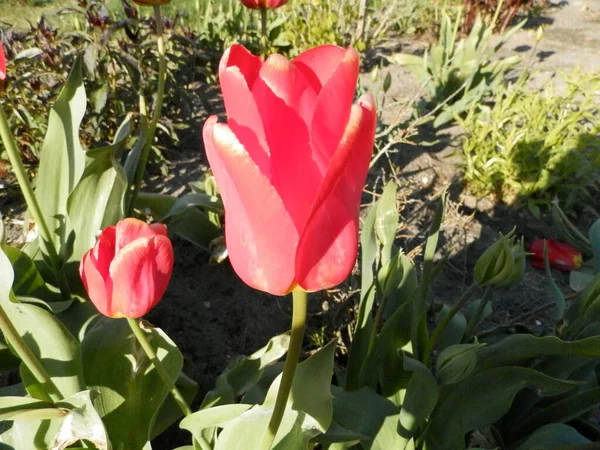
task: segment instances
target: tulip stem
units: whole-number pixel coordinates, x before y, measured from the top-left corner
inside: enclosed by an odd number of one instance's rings
[[[55,277],[62,296],[65,300],[69,300],[71,296],[69,285],[65,275],[61,268],[61,262],[50,231],[21,159],[19,151],[5,115],[4,110],[0,105],[0,137],[7,153],[19,186],[27,205],[30,210],[43,242],[43,246],[46,250],[51,261]]]
[[[53,402],[58,402],[63,398],[59,390],[46,370],[39,360],[26,344],[8,316],[4,309],[0,304],[0,329],[5,339],[15,351],[18,356],[40,384],[42,388],[43,392],[47,399]]]
[[[471,338],[474,329],[477,324],[480,320],[482,315],[489,300],[490,287],[488,286],[485,290],[483,295],[475,312],[469,321],[466,329],[464,335],[464,342],[468,342]]]
[[[307,305],[307,292],[300,290],[293,290],[293,310],[291,336],[290,342],[285,362],[282,376],[273,412],[266,432],[262,440],[260,450],[270,450],[272,446],[283,418],[290,392],[296,368],[299,358],[302,346],[306,321]]]
[[[437,341],[444,331],[449,323],[456,314],[461,309],[471,296],[477,285],[476,283],[472,283],[463,293],[459,299],[450,309],[447,314],[443,317],[438,325],[437,325],[427,343],[423,357],[427,365],[429,365],[432,350],[433,350]]]
[[[157,46],[159,58],[159,65],[158,84],[155,104],[153,114],[149,126],[145,144],[142,150],[135,175],[133,188],[128,207],[128,216],[132,215],[144,176],[151,148],[153,143],[158,121],[161,115],[164,95],[166,75],[166,67],[165,46],[163,30],[163,22],[160,5],[153,5],[156,26],[157,40]]]
[[[140,327],[138,319],[126,318],[136,338],[146,354],[158,372],[162,380],[169,390],[174,399],[186,417],[192,413],[190,408],[183,396],[167,372],[165,368],[148,339],[145,333]]]
[[[265,7],[261,8],[260,7],[261,29],[261,53],[266,60],[267,54],[268,33],[267,26],[267,15],[268,9]]]

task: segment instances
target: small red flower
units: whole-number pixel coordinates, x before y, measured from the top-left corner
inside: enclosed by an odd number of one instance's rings
[[[115,318],[138,318],[150,311],[162,298],[170,280],[174,261],[172,245],[166,234],[166,225],[159,223],[149,225],[137,219],[129,218],[120,221],[117,225],[108,227],[101,232],[94,247],[85,254],[80,263],[80,276],[91,301],[102,314]]]
[[[537,238],[532,241],[528,251],[532,254],[531,262],[534,267],[544,269],[544,240],[548,248],[548,257],[550,266],[559,270],[570,271],[579,268],[582,263],[582,256],[580,251],[568,244],[559,242],[551,239],[546,240]]]

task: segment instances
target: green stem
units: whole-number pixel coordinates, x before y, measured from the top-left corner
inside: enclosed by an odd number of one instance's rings
[[[260,8],[261,22],[261,53],[265,59],[267,56],[267,45],[268,41],[267,24],[267,14],[268,8]]]
[[[3,307],[0,304],[0,329],[6,340],[12,347],[20,358],[42,387],[44,393],[50,401],[57,402],[63,399],[62,395],[43,366],[26,344],[10,320]]]
[[[284,415],[294,376],[301,350],[303,340],[306,321],[307,303],[307,293],[300,290],[298,291],[293,291],[293,310],[291,336],[289,347],[285,362],[281,381],[277,395],[274,409],[268,426],[268,430],[263,437],[260,447],[261,450],[270,450]]]
[[[164,366],[158,357],[155,351],[144,332],[140,327],[138,319],[132,319],[128,318],[127,320],[135,336],[146,354],[158,372],[164,384],[166,385],[174,399],[186,417],[191,414],[191,410],[189,406],[179,390],[171,379]]]
[[[468,342],[471,338],[474,329],[477,324],[480,320],[484,310],[489,300],[490,287],[487,287],[484,292],[483,296],[481,298],[477,309],[469,321],[466,328],[464,336],[464,342]]]
[[[64,273],[61,269],[61,262],[49,229],[25,169],[22,162],[20,154],[2,107],[0,105],[0,137],[3,143],[8,156],[21,191],[30,210],[43,242],[45,248],[52,263],[52,268],[54,272],[58,286],[64,299],[67,300],[71,298],[70,290],[68,282]]]
[[[164,95],[166,72],[165,45],[163,31],[163,22],[161,12],[160,5],[153,5],[157,36],[157,44],[159,59],[159,67],[158,84],[156,100],[152,118],[149,125],[147,138],[141,154],[135,176],[134,184],[129,203],[128,210],[128,216],[131,216],[137,199],[144,176],[146,167],[156,130],[158,121],[161,115]]]
[[[463,293],[459,299],[451,308],[436,327],[427,343],[427,345],[425,349],[424,358],[427,364],[429,363],[432,350],[433,350],[437,341],[444,331],[449,323],[456,314],[464,305],[468,301],[477,285],[476,283],[472,283]]]

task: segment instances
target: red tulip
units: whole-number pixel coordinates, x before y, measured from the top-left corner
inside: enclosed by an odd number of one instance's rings
[[[5,79],[6,77],[6,66],[4,50],[1,41],[0,44],[0,81]]]
[[[80,265],[80,275],[89,297],[99,311],[106,316],[117,318],[138,318],[150,311],[161,299],[165,292],[171,276],[174,261],[172,245],[166,234],[166,225],[159,223],[149,225],[137,219],[129,218],[120,221],[116,226],[109,226],[101,232],[94,247],[85,254]]]
[[[272,55],[265,61],[252,55],[242,46],[234,45],[226,51],[220,63],[219,75],[228,121],[221,125],[213,115],[205,124],[203,134],[207,156],[223,198],[226,214],[226,242],[232,266],[240,277],[252,287],[277,295],[283,295],[298,287],[310,292],[335,286],[345,279],[354,266],[357,250],[359,204],[372,153],[376,120],[374,101],[369,94],[352,105],[359,69],[358,53],[352,48],[346,50],[330,45],[313,48],[290,61],[278,54]]]
[[[252,9],[274,9],[284,5],[289,1],[287,0],[241,0],[241,3],[245,6]]]
[[[582,263],[582,255],[580,251],[570,245],[550,239],[546,240],[548,251],[548,257],[550,266],[557,269],[565,271],[570,271],[579,268]],[[529,252],[533,254],[531,262],[534,267],[544,269],[544,240],[536,238],[532,242],[529,248]]]

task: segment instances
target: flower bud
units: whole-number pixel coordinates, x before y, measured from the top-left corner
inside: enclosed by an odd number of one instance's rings
[[[3,81],[6,77],[6,64],[4,51],[1,41],[0,44],[0,81]]]
[[[580,267],[582,263],[582,255],[580,251],[568,244],[549,239],[547,240],[535,238],[529,247],[529,251],[532,255],[531,263],[534,267],[544,269],[544,241],[546,242],[548,253],[549,266],[559,270],[568,271],[574,270]]]
[[[500,234],[500,239],[487,249],[475,264],[474,273],[475,282],[480,286],[491,287],[509,287],[517,284],[523,279],[525,268],[525,254],[523,239],[519,241],[514,238],[514,230],[505,235]]]
[[[274,9],[284,5],[289,1],[287,0],[241,0],[241,3],[245,6],[252,9]]]
[[[161,299],[165,292],[171,276],[174,261],[172,245],[166,234],[166,225],[159,223],[149,225],[137,219],[129,218],[120,221],[117,225],[108,227],[101,232],[94,247],[83,256],[80,265],[80,276],[91,301],[102,314],[115,318],[138,318],[150,311]]]
[[[164,5],[168,4],[172,0],[133,0],[134,3],[141,6],[151,6]]]
[[[436,373],[439,383],[443,385],[457,383],[471,374],[475,368],[477,363],[477,350],[485,345],[476,342],[473,344],[459,344],[450,346],[444,349],[440,354],[436,363]]]

